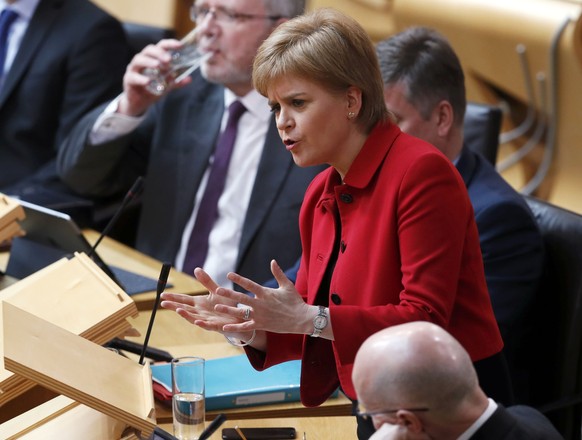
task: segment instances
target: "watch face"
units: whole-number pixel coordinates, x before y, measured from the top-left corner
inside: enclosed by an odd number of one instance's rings
[[[324,316],[316,316],[314,319],[314,326],[315,328],[320,330],[325,328],[327,324],[327,318]]]

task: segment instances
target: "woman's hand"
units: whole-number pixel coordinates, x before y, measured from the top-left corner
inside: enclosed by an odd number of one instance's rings
[[[175,311],[181,316],[193,324],[205,329],[223,333],[223,326],[230,323],[235,323],[240,321],[228,315],[219,313],[215,309],[215,305],[222,304],[236,307],[236,302],[216,295],[215,292],[219,287],[209,275],[198,267],[194,272],[194,274],[199,282],[209,291],[209,295],[204,295],[194,296],[182,294],[163,293],[161,307]]]
[[[297,291],[294,285],[286,276],[274,259],[271,263],[271,271],[280,287],[276,289],[263,287],[249,279],[234,273],[228,273],[228,279],[255,295],[254,298],[248,295],[237,292],[231,289],[219,288],[215,289],[215,296],[222,298],[214,305],[214,310],[222,316],[228,316],[237,322],[226,323],[223,327],[223,331],[231,333],[246,332],[254,330],[261,330],[279,333],[288,333],[305,334],[310,333],[312,326],[312,317],[309,311],[309,307]],[[250,308],[250,312],[246,312],[246,308]]]

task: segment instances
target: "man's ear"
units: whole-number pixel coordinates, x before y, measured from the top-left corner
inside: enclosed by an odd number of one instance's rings
[[[449,101],[445,100],[441,100],[436,106],[433,111],[433,116],[435,119],[437,127],[437,132],[440,137],[444,138],[448,137],[448,135],[454,124],[454,112],[452,106]]]
[[[399,410],[396,414],[397,420],[397,424],[401,426],[406,427],[408,431],[415,433],[420,433],[423,431],[423,427],[422,423],[414,412],[409,411],[405,410]]]

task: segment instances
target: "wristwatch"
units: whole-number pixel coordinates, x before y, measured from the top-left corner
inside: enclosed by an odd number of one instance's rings
[[[328,325],[328,321],[327,308],[323,306],[319,306],[319,310],[317,315],[315,316],[313,321],[314,327],[314,332],[309,336],[315,337],[319,337],[324,329]]]

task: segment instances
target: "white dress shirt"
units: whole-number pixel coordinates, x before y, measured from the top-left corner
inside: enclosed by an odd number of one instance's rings
[[[228,107],[235,99],[239,99],[248,110],[239,119],[237,136],[226,177],[225,188],[218,202],[218,218],[210,234],[208,253],[203,267],[219,285],[232,288],[232,283],[226,279],[226,274],[235,269],[242,229],[253,187],[271,117],[267,99],[254,90],[242,98],[238,98],[229,90],[225,88],[225,111],[223,115],[221,130],[225,127],[228,115]],[[130,132],[143,120],[143,116],[135,118],[116,114],[117,100],[114,100],[107,108],[93,126],[89,139],[92,144],[97,145]],[[194,208],[182,234],[181,245],[174,262],[177,269],[182,270],[189,240],[196,217],[200,201],[204,193],[210,169],[212,158],[196,194]]]

